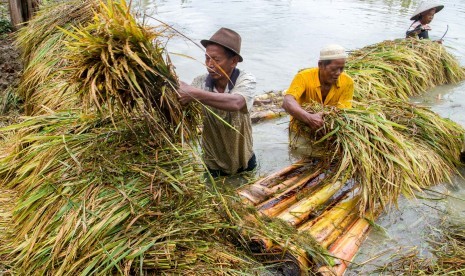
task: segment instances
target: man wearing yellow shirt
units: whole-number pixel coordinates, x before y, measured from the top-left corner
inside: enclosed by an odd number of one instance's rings
[[[292,116],[290,120],[299,120],[315,130],[323,126],[324,121],[322,112],[312,114],[304,110],[301,106],[305,103],[315,101],[325,105],[334,106],[340,108],[351,108],[354,88],[354,83],[350,76],[343,72],[345,66],[347,55],[344,48],[338,45],[329,45],[321,49],[318,67],[303,70],[298,73],[294,78],[284,97],[283,108]]]

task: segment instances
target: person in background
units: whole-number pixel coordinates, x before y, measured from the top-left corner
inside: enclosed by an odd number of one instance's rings
[[[415,11],[410,19],[414,21],[410,26],[406,33],[406,38],[412,37],[416,37],[422,39],[429,39],[429,35],[428,33],[431,29],[430,24],[434,18],[435,14],[442,10],[445,6],[434,2],[422,2]],[[440,39],[438,42],[442,42]]]
[[[228,175],[252,170],[258,165],[253,150],[252,130],[250,112],[253,105],[253,98],[255,93],[256,81],[254,76],[235,67],[244,60],[240,54],[241,44],[241,36],[236,32],[227,28],[220,28],[210,39],[202,40],[201,44],[206,48],[205,61],[207,73],[195,78],[190,86],[182,81],[178,90],[178,98],[181,104],[185,105],[193,101],[199,101],[203,106],[203,121],[202,144],[203,159],[211,174],[215,177]]]
[[[302,108],[303,104],[315,101],[324,105],[333,106],[340,108],[351,108],[352,104],[354,89],[354,83],[351,77],[344,73],[344,69],[347,57],[345,50],[342,46],[333,44],[321,49],[318,63],[318,67],[301,70],[294,78],[284,97],[283,104],[283,108],[291,115],[290,130],[290,143],[291,148],[306,148],[305,141],[295,138],[293,124],[294,120],[298,120],[304,123],[313,130],[316,130],[323,126],[324,122],[323,113],[310,113]],[[312,150],[308,148],[307,151]]]

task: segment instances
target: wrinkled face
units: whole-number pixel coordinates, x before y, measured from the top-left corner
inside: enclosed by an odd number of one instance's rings
[[[207,70],[211,77],[216,81],[223,80],[227,81],[233,70],[236,66],[238,62],[238,57],[236,56],[232,57],[228,57],[226,50],[222,46],[215,44],[209,44],[206,48],[205,61],[206,67],[207,65]]]
[[[332,60],[329,64],[325,65],[320,60],[318,67],[319,67],[319,71],[320,77],[321,82],[332,85],[336,83],[340,75],[344,70],[346,59],[335,59],[337,60]]]
[[[423,24],[429,24],[433,20],[436,10],[435,12],[435,8],[431,9],[422,13],[421,12],[421,17],[420,22]]]

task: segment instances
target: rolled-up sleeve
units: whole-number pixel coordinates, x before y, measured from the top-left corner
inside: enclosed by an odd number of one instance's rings
[[[294,78],[286,92],[286,95],[292,95],[296,100],[299,104],[302,104],[302,99],[301,101],[302,96],[305,91],[305,82],[303,77],[301,73],[298,73]]]
[[[241,112],[245,113],[250,112],[253,106],[254,99],[256,88],[256,79],[252,74],[244,72],[241,72],[241,74],[237,80],[235,85],[233,89],[231,90],[231,94],[237,94],[243,96],[245,100],[246,104],[246,109],[242,108]]]

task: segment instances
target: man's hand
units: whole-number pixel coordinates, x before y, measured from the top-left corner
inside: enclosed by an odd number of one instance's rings
[[[316,130],[320,128],[324,125],[323,114],[323,112],[319,112],[314,114],[308,113],[307,114],[305,119],[307,120],[305,122],[311,129]]]
[[[195,99],[193,93],[194,87],[193,87],[182,81],[180,81],[180,85],[178,91],[177,89],[178,95],[178,99],[182,106],[183,105],[184,106],[188,104]]]

